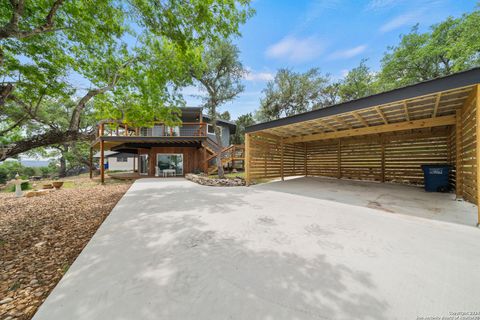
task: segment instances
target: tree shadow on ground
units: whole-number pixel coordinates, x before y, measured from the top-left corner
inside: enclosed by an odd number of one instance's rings
[[[34,319],[171,319],[387,319],[389,306],[379,295],[369,273],[362,270],[355,270],[345,265],[333,263],[321,252],[312,256],[302,256],[293,250],[287,251],[274,248],[267,249],[254,245],[246,239],[239,239],[220,230],[212,224],[205,213],[226,214],[234,206],[249,205],[244,199],[244,193],[233,189],[226,193],[220,190],[206,193],[195,188],[173,186],[167,191],[153,192],[154,188],[145,185],[143,189],[131,190],[115,209],[38,313]],[[123,201],[134,195],[138,202]]]

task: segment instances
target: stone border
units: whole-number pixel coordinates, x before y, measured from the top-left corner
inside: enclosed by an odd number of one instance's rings
[[[221,179],[211,178],[207,176],[203,175],[191,174],[186,174],[185,177],[186,179],[201,185],[209,186],[224,187],[232,187],[245,186],[246,184],[245,180],[243,178],[237,177],[233,179]]]

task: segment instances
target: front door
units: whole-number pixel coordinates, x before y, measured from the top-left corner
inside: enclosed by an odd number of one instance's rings
[[[157,168],[159,175],[168,176],[183,176],[183,154],[171,154],[157,153]]]

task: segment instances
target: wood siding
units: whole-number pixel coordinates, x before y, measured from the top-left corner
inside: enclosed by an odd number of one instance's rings
[[[198,170],[200,171],[203,170],[203,156],[204,158],[203,148],[193,147],[154,147],[150,149],[139,149],[139,154],[149,154],[149,175],[153,176],[155,173],[156,155],[159,153],[170,154],[183,154],[184,168],[184,174],[188,173],[192,173]]]
[[[451,163],[450,152],[451,129],[446,127],[431,129],[419,129],[414,132],[408,131],[391,134],[371,135],[353,138],[346,138],[294,144],[285,144],[284,151],[284,176],[309,175],[363,180],[382,181],[416,184],[423,184],[422,164],[440,164]],[[277,139],[251,134],[250,148],[251,152],[250,167],[251,179],[272,178],[281,177],[281,145]],[[305,172],[305,162],[307,167]]]

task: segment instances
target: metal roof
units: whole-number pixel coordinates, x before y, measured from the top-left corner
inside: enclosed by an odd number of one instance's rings
[[[324,108],[311,111],[275,120],[253,125],[246,128],[246,132],[248,133],[306,121],[354,111],[385,104],[400,101],[451,89],[458,88],[480,83],[480,67],[478,67],[450,75],[426,81],[362,98],[341,103]]]

